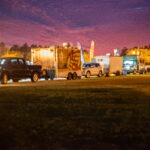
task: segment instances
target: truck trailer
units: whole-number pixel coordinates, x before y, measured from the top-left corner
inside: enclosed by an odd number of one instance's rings
[[[122,74],[123,58],[120,56],[111,56],[105,55],[107,56],[97,56],[93,59],[91,60],[94,62],[96,62],[100,64],[103,68],[103,72],[105,76],[114,75],[120,75]]]
[[[118,75],[122,75],[123,70],[122,66],[123,68],[123,60],[122,56],[110,56],[109,62],[110,60],[109,65],[109,74]]]
[[[41,65],[42,65],[43,76],[45,79],[49,79],[53,80],[55,78],[65,78],[69,80],[73,79],[74,80],[82,77],[82,71],[81,54],[81,50],[76,48],[74,48],[71,46],[51,46],[53,47],[43,48],[32,48],[31,51],[31,60],[32,64]]]

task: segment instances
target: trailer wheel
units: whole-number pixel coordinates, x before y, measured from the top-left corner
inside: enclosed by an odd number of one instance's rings
[[[50,79],[53,80],[54,80],[55,74],[55,72],[52,72],[50,75]]]
[[[54,76],[52,74],[50,77],[51,80],[54,80]]]
[[[86,78],[90,78],[90,74],[91,75],[89,70],[86,74]]]
[[[118,69],[116,72],[116,76],[120,76],[121,74],[121,73]]]
[[[7,84],[8,80],[8,76],[5,72],[2,77],[1,84]]]
[[[78,79],[81,79],[83,77],[79,76],[78,75]]]
[[[75,80],[77,79],[77,73],[75,71],[73,74],[73,78],[72,76],[73,80]]]
[[[68,75],[67,80],[71,80],[72,78],[72,73],[68,73]]]
[[[38,73],[34,72],[31,78],[32,83],[33,82],[37,82],[39,77]]]
[[[109,77],[110,76],[108,72],[105,74],[105,77]]]

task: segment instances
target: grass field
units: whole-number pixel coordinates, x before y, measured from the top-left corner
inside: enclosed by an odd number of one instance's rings
[[[10,83],[6,85],[0,85],[0,149],[5,150],[96,150],[98,149],[103,150],[107,149],[122,150],[142,150],[150,148],[150,75],[140,75],[138,76],[106,77],[86,79],[70,81],[65,80],[45,81],[41,81],[37,83],[26,82],[22,83]]]

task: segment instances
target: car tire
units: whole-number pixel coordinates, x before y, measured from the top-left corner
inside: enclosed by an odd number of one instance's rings
[[[98,76],[99,77],[103,76],[102,75],[102,71],[99,71]]]
[[[90,78],[91,74],[89,70],[86,74],[86,78]]]

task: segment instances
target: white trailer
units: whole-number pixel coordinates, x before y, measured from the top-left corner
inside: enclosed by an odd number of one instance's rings
[[[34,64],[38,64],[42,65],[43,75],[46,79],[51,78],[49,79],[60,78],[66,78],[69,80],[74,79],[81,78],[82,74],[82,69],[81,56],[81,52],[79,49],[71,47],[72,46],[53,46],[55,47],[43,48],[32,48],[31,51],[31,62]]]
[[[103,68],[103,71],[104,75],[108,76],[109,75],[118,75],[122,74],[123,62],[123,58],[120,56],[111,56],[108,55],[104,56],[97,56],[91,61],[99,63]]]
[[[110,56],[109,69],[109,75],[121,75],[123,70],[123,58],[120,56]]]

